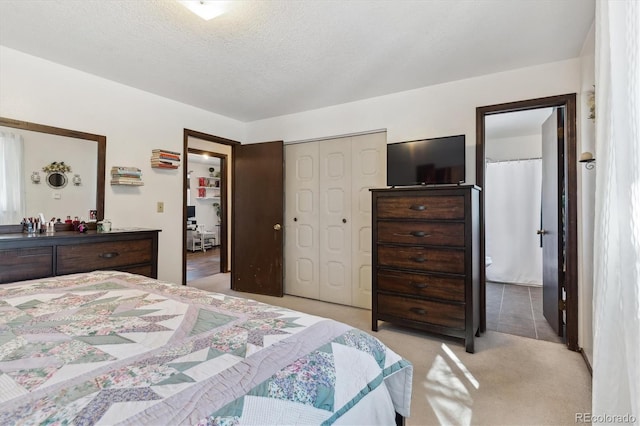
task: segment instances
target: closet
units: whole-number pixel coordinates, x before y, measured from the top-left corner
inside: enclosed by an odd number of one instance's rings
[[[354,136],[285,145],[285,293],[320,300],[365,308],[371,308],[371,195],[369,189],[386,185],[386,131]]]

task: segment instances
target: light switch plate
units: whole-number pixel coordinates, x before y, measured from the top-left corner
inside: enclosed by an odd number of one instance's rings
[[[160,201],[158,202],[157,203],[157,212],[159,213],[163,213],[164,211],[164,202]]]

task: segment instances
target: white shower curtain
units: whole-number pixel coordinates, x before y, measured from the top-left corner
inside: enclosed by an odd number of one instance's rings
[[[596,1],[596,197],[594,233],[594,270],[593,313],[594,346],[592,407],[594,424],[629,423],[629,415],[636,418],[630,422],[637,425],[640,421],[640,77],[640,1],[606,1]]]
[[[10,133],[0,132],[0,224],[19,224],[25,214],[24,186],[23,182],[24,178],[23,161],[23,142],[21,136]]]
[[[486,268],[486,279],[491,281],[532,285],[542,285],[542,251],[539,237],[535,232],[540,229],[541,211],[541,159],[488,163],[486,168],[485,201],[486,253],[492,263]]]

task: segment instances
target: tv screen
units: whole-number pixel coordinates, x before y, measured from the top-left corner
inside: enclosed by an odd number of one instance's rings
[[[387,186],[395,186],[427,185],[434,184],[457,184],[465,181],[465,135],[454,136],[419,140],[387,144]]]
[[[187,206],[187,219],[195,218],[196,214],[195,213],[195,206]]]

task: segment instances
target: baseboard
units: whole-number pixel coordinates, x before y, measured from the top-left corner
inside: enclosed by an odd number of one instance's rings
[[[583,348],[580,348],[579,351],[581,354],[584,360],[586,365],[591,376],[593,376],[593,372],[592,367],[587,356],[585,350],[584,352]]]

